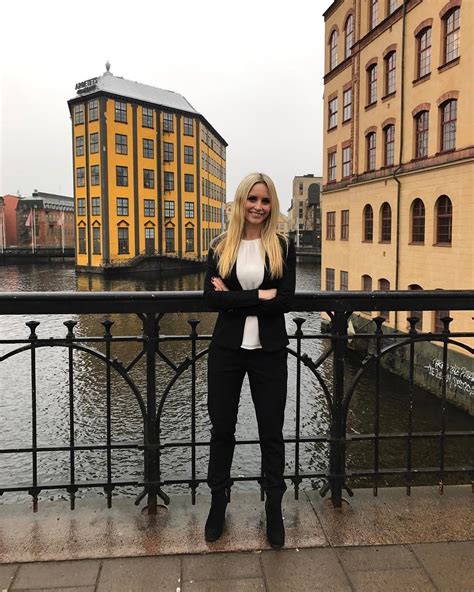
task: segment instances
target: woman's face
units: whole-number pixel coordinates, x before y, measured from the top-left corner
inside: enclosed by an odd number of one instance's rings
[[[271,198],[267,186],[263,183],[256,183],[251,189],[246,199],[244,211],[245,213],[245,223],[249,225],[256,226],[262,225],[270,214],[271,210]]]

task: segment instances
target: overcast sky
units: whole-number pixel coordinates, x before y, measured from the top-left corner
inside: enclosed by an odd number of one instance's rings
[[[228,2],[222,0],[130,1],[68,3],[49,0],[2,3],[0,117],[0,195],[18,192],[28,196],[34,189],[73,196],[71,130],[67,101],[75,95],[75,83],[103,74],[108,59],[114,75],[181,93],[227,140],[227,200],[231,201],[238,181],[249,172],[257,170],[269,173],[276,183],[284,212],[290,205],[293,176],[307,173],[322,174],[322,111],[324,43],[324,21],[322,15],[333,0],[297,0],[293,2],[274,0],[244,0]]]

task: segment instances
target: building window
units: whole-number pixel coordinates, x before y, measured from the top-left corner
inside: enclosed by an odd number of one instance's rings
[[[421,310],[413,310],[408,313],[408,317],[415,317],[419,320],[416,323],[416,329],[420,331],[422,330],[423,324],[423,311]],[[412,284],[408,286],[409,291],[410,290],[423,290],[423,289],[420,285],[416,284]]]
[[[166,218],[171,218],[175,216],[175,202],[170,200],[165,200],[164,205],[164,214]]]
[[[115,100],[115,120],[116,122],[120,122],[127,123],[127,104],[124,102]]]
[[[84,187],[85,185],[85,168],[83,167],[78,167],[76,170],[76,183],[77,187]]]
[[[332,268],[326,268],[326,290],[330,291],[334,291],[335,289],[335,270]]]
[[[378,0],[369,0],[369,8],[370,12],[369,17],[370,29],[373,29],[378,23]]]
[[[193,202],[185,201],[185,218],[193,218],[194,216],[194,204]]]
[[[154,170],[150,169],[144,169],[143,172],[143,178],[144,188],[154,189],[155,184],[154,179]]]
[[[456,7],[451,11],[447,13],[443,19],[444,27],[444,63],[448,63],[453,60],[459,57],[460,37],[460,8]]]
[[[80,156],[84,155],[84,136],[79,136],[77,137],[76,138],[76,143],[75,141],[76,147],[76,156]]]
[[[96,132],[90,134],[89,139],[90,152],[91,154],[98,153],[99,151],[99,134],[100,133]]]
[[[172,132],[174,131],[173,118],[173,114],[164,112],[163,115],[163,131],[168,132]]]
[[[101,184],[100,183],[99,165],[92,165],[91,168],[91,185],[94,186]]]
[[[429,122],[429,111],[420,111],[415,117],[415,158],[423,158],[428,156],[428,144]]]
[[[440,333],[444,332],[444,324],[442,319],[450,316],[450,310],[439,310],[437,311],[433,311],[433,333]]]
[[[342,151],[342,177],[347,178],[351,176],[351,168],[352,150],[352,146],[345,146]]]
[[[165,231],[165,248],[166,252],[173,252],[175,251],[175,247],[174,228],[166,228]]]
[[[116,185],[119,186],[128,186],[128,167],[120,166],[116,166]]]
[[[184,175],[185,185],[185,191],[189,192],[193,192],[194,190],[194,176],[191,174],[186,174]]]
[[[303,195],[304,186],[302,182],[300,182],[299,185],[299,195]]]
[[[387,243],[391,242],[391,206],[386,202],[382,204],[380,212],[380,242]]]
[[[367,135],[366,139],[367,151],[367,171],[371,171],[375,170],[376,166],[376,133],[372,132]]]
[[[331,70],[336,67],[337,63],[337,48],[338,36],[337,31],[334,30],[330,36],[329,49],[329,69]]]
[[[341,269],[340,274],[340,291],[348,291],[348,272],[346,271],[342,271]]]
[[[78,216],[85,216],[86,214],[85,198],[78,198],[77,201],[77,212]]]
[[[188,136],[192,136],[194,135],[193,126],[193,119],[190,117],[183,116],[183,131],[184,135]]]
[[[413,201],[412,206],[412,211],[411,220],[412,224],[411,243],[424,243],[425,235],[425,209],[423,201],[418,198]]]
[[[86,229],[83,227],[79,227],[78,232],[78,251],[80,254],[84,254],[87,252],[86,247]]]
[[[170,162],[174,161],[174,143],[164,142],[163,147],[164,145],[164,161],[166,162]]]
[[[329,240],[335,240],[335,229],[336,213],[335,211],[331,211],[326,213],[326,239]]]
[[[127,216],[129,212],[129,202],[128,198],[117,198],[117,203],[116,201],[117,209],[117,215],[120,216]]]
[[[91,100],[88,104],[89,114],[89,120],[90,122],[98,120],[98,101],[96,98],[95,100]]]
[[[154,144],[153,140],[149,139],[143,139],[143,157],[153,159],[154,157]]]
[[[155,200],[145,199],[144,202],[144,216],[147,217],[154,217],[155,215]]]
[[[394,166],[394,156],[395,134],[395,125],[389,125],[384,128],[384,166]]]
[[[342,210],[341,213],[341,234],[340,236],[341,240],[348,240],[349,238],[349,210]]]
[[[185,145],[184,148],[184,162],[187,164],[194,164],[194,150],[193,146],[189,146]]]
[[[331,129],[337,126],[337,97],[332,99],[331,99],[328,104],[328,129]]]
[[[172,172],[165,172],[164,175],[164,190],[167,191],[173,191],[174,189],[174,173]]]
[[[363,242],[373,242],[373,211],[372,206],[368,204],[364,207],[363,214]]]
[[[388,0],[388,15],[391,15],[396,9],[398,5],[398,0]]]
[[[417,77],[420,78],[430,73],[431,69],[430,59],[431,55],[431,27],[427,27],[420,32],[417,38]]]
[[[362,290],[364,291],[371,292],[372,290],[372,280],[371,276],[367,275],[363,274],[365,275],[362,275]]]
[[[142,110],[142,127],[149,128],[153,128],[153,111],[151,108],[147,108],[143,107]]]
[[[80,105],[75,105],[74,108],[74,124],[76,125],[85,123],[84,122],[84,105],[82,104]]]
[[[354,30],[354,19],[352,14],[346,19],[345,32],[345,58],[351,57],[351,49],[353,44]]]
[[[121,134],[115,134],[115,152],[118,154],[128,155],[128,140],[127,135]]]
[[[450,245],[452,241],[452,203],[449,197],[444,195],[439,197],[436,203],[435,208],[436,230],[436,244]]]
[[[386,56],[384,60],[385,66],[385,94],[388,95],[396,92],[396,52],[392,51]]]
[[[186,252],[193,252],[194,250],[194,228],[186,228],[185,232],[186,242]]]
[[[367,98],[367,102],[368,106],[376,103],[377,99],[377,65],[373,63],[367,70],[367,81],[368,85],[367,92],[368,90]]]
[[[443,151],[454,150],[456,143],[456,134],[457,112],[457,100],[453,99],[447,101],[440,107],[441,111],[441,150]]]
[[[95,227],[95,225],[92,229],[93,248],[92,250],[93,254],[100,254],[101,252],[101,246],[100,227]]]
[[[100,214],[100,198],[98,197],[93,197],[91,201],[91,207],[92,215],[97,216],[101,215]]]
[[[343,122],[345,122],[351,119],[352,115],[352,89],[349,89],[343,92]]]
[[[129,254],[129,231],[128,227],[118,227],[118,254]]]
[[[336,152],[332,152],[328,153],[328,182],[332,182],[336,180]]]
[[[378,289],[381,291],[390,291],[390,283],[387,279],[383,278],[380,278],[378,282]],[[380,316],[381,316],[388,320],[389,318],[389,311],[379,311]]]

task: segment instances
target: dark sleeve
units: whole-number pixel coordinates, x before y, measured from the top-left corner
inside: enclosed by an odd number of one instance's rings
[[[257,305],[249,308],[241,309],[238,314],[251,315],[273,315],[282,314],[290,311],[292,306],[293,299],[295,292],[295,286],[296,276],[295,272],[296,266],[296,255],[294,242],[291,239],[288,244],[288,250],[284,264],[284,272],[282,277],[279,281],[277,287],[277,293],[276,297],[270,300],[259,300]]]
[[[204,284],[204,296],[207,303],[213,309],[226,312],[234,312],[234,309],[242,309],[258,305],[259,300],[258,295],[258,289],[250,290],[240,290],[216,291],[211,282],[212,277],[219,277],[219,274],[213,249],[211,247],[208,252],[207,267],[207,271]]]

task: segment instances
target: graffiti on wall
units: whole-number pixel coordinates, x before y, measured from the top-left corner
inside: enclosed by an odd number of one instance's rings
[[[464,366],[460,366],[456,364],[447,364],[446,371],[446,380],[447,386],[453,389],[458,389],[463,391],[470,395],[474,394],[474,372],[469,370]],[[433,358],[429,364],[425,368],[430,376],[442,380],[443,378],[443,361],[438,358]]]

